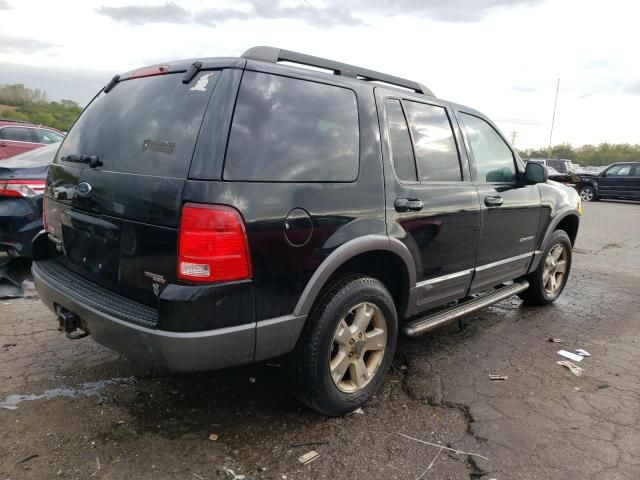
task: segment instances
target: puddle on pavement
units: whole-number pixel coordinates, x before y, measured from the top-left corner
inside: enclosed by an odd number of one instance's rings
[[[49,400],[60,397],[71,398],[75,398],[83,396],[101,396],[101,391],[106,387],[112,385],[132,385],[135,381],[135,377],[128,377],[126,378],[114,378],[107,380],[83,383],[78,388],[73,388],[63,387],[45,390],[45,393],[39,395],[33,394],[24,395],[14,394],[7,396],[4,401],[0,402],[0,408],[12,410],[16,410],[19,404],[25,401],[29,401],[45,399]]]

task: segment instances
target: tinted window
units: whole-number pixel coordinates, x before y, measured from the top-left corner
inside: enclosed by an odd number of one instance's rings
[[[96,155],[104,163],[104,170],[180,178],[186,177],[205,109],[219,73],[203,71],[187,85],[182,83],[183,74],[167,74],[119,82],[109,93],[101,93],[85,110],[65,138],[56,158],[73,154]]]
[[[411,181],[417,181],[417,176],[413,151],[409,132],[400,101],[390,99],[386,101],[386,108],[391,156],[396,174],[400,180]]]
[[[408,123],[415,143],[414,148],[420,181],[461,181],[461,173],[458,154],[450,123],[445,108],[407,101],[403,103],[406,110]]]
[[[356,96],[351,90],[312,82],[256,72],[245,72],[240,89],[230,137],[225,165],[224,178],[228,180],[307,182],[326,181],[353,181],[357,177],[359,152],[359,133]]]
[[[606,177],[615,176],[628,176],[630,173],[631,169],[631,165],[616,165],[607,170],[605,174]]]
[[[489,123],[476,116],[462,113],[462,117],[474,159],[472,171],[472,180],[483,182],[511,182],[515,180],[516,173],[513,155],[509,147]]]
[[[36,135],[39,143],[49,144],[61,141],[64,137],[57,133],[49,130],[41,129],[35,129]]]
[[[567,168],[566,162],[559,160],[548,160],[546,165],[549,165],[556,169],[557,171],[562,173],[566,173],[568,169]]]
[[[25,142],[31,142],[33,141],[31,136],[30,129],[22,127],[5,127],[0,130],[0,139],[7,140]]]

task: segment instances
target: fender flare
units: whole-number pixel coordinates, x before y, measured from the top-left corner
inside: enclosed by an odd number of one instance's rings
[[[308,315],[318,295],[332,274],[347,261],[356,256],[370,251],[381,250],[393,253],[402,259],[408,272],[409,292],[416,286],[416,272],[414,260],[408,248],[398,239],[382,235],[367,235],[346,242],[332,252],[320,265],[307,283],[294,309],[293,315],[298,316]]]
[[[536,270],[542,258],[542,255],[547,246],[551,236],[556,229],[558,225],[562,220],[571,215],[575,216],[579,222],[580,214],[576,209],[570,208],[559,211],[550,221],[538,250],[534,252],[532,262],[529,268],[528,273]]]
[[[571,215],[575,216],[579,221],[580,215],[576,209],[570,208],[568,209],[562,210],[555,215],[550,221],[540,246],[540,250],[544,251],[552,234],[556,229],[559,223],[565,218]]]

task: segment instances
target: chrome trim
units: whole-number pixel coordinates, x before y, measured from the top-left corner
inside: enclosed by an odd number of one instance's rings
[[[423,287],[429,285],[435,284],[460,277],[471,274],[474,270],[473,268],[461,271],[430,279],[419,282],[416,284],[416,288]]]
[[[534,255],[534,251],[523,254],[517,256],[511,257],[484,265],[476,267],[476,272],[483,271],[506,264],[530,257]]]

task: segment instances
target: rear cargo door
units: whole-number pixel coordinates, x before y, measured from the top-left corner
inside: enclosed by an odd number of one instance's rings
[[[61,260],[71,269],[97,283],[149,305],[156,305],[159,294],[165,285],[175,280],[177,233],[182,191],[206,108],[221,71],[201,71],[189,84],[182,83],[184,72],[130,78],[119,82],[107,93],[101,92],[84,111],[63,142],[51,168],[46,213],[47,227],[52,235],[63,244],[65,254]]]

